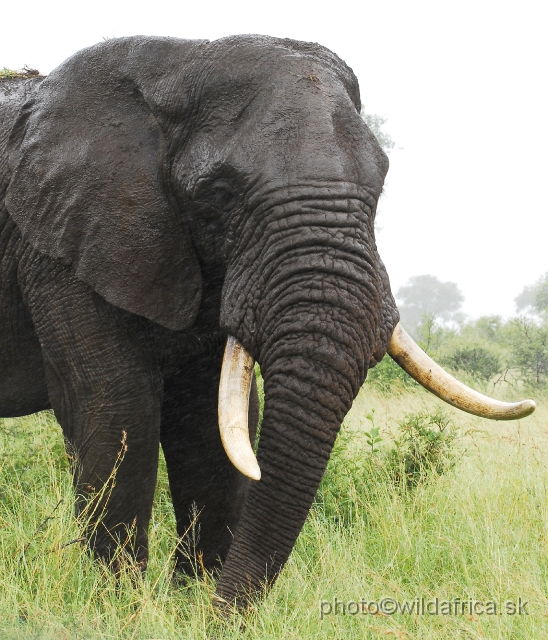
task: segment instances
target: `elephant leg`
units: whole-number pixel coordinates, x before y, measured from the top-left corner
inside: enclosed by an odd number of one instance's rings
[[[119,544],[144,567],[147,559],[148,533],[157,473],[162,392],[162,378],[147,332],[147,321],[111,306],[87,286],[73,277],[67,269],[41,258],[41,278],[28,277],[37,271],[26,266],[25,292],[43,352],[49,397],[56,416],[63,430],[68,451],[72,458],[76,493],[76,512],[82,518],[90,546],[96,556],[110,563]]]
[[[161,442],[166,462],[170,487],[180,541],[176,559],[178,571],[191,574],[205,570],[212,571],[220,567],[226,556],[238,523],[249,481],[235,469],[228,459],[221,443],[218,425],[218,390],[223,348],[218,348],[207,354],[201,354],[187,359],[165,380],[161,430]],[[252,441],[254,441],[259,415],[259,404],[256,385],[254,379],[250,397],[249,422]]]

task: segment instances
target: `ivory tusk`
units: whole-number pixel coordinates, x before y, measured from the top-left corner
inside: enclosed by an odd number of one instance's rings
[[[413,340],[398,323],[394,329],[388,349],[388,353],[402,369],[426,389],[449,404],[468,413],[495,420],[509,420],[522,418],[531,414],[536,408],[535,402],[530,399],[515,403],[508,403],[495,400],[475,391],[458,381],[430,358]]]
[[[234,337],[228,336],[222,365],[219,389],[218,418],[222,444],[229,459],[240,472],[251,479],[257,481],[261,479],[261,472],[258,464],[249,437],[248,418],[249,398],[254,362],[243,346]]]

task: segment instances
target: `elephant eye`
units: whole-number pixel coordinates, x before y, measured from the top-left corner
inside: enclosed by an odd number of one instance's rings
[[[229,182],[222,180],[216,180],[211,186],[211,199],[217,209],[224,212],[231,210],[235,206],[237,199],[237,194],[234,188]]]

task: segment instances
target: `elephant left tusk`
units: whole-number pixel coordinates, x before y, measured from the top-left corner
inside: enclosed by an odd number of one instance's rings
[[[534,401],[529,399],[514,403],[501,402],[481,394],[461,383],[443,369],[428,356],[412,339],[398,323],[394,329],[388,349],[388,353],[400,367],[426,389],[449,404],[461,410],[478,416],[495,420],[511,420],[523,418],[531,414],[535,409],[536,405]]]
[[[254,364],[253,359],[235,338],[228,336],[222,365],[219,389],[218,417],[221,440],[228,457],[235,467],[243,474],[253,480],[258,481],[261,477],[261,472],[250,442],[248,424],[249,397]]]

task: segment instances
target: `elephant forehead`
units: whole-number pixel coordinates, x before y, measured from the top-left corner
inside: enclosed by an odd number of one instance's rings
[[[350,89],[357,90],[357,81],[353,72],[338,56],[328,49],[318,44],[286,39],[280,39],[261,36],[237,36],[238,46],[249,61],[258,58],[254,64],[258,64],[258,68],[262,73],[270,68],[276,70],[288,65],[297,65],[304,70],[313,66],[316,71],[321,68],[333,70]],[[234,39],[226,39],[230,41]]]
[[[288,90],[293,93],[302,91],[302,81],[312,83],[311,88],[319,89],[321,83],[324,95],[328,94],[331,87],[338,85],[337,91],[342,90],[349,95],[356,108],[360,109],[358,83],[352,71],[332,52],[316,44],[258,36],[235,36],[215,41],[203,48],[199,64],[201,70],[198,76],[199,91],[206,102],[219,103],[229,106],[231,102],[239,107],[243,106],[238,94],[244,92],[242,98],[253,99],[253,94],[262,95],[261,91]]]

